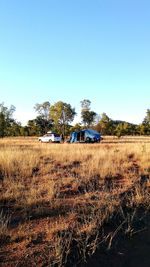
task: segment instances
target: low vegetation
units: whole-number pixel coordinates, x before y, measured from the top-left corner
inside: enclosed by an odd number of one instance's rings
[[[5,266],[78,266],[96,251],[97,247],[105,246],[108,250],[112,245],[117,235],[121,232],[126,235],[133,235],[135,221],[139,221],[139,208],[145,212],[149,210],[150,162],[150,138],[124,138],[120,139],[107,137],[99,144],[45,144],[37,143],[37,139],[33,138],[5,138],[0,140],[0,261]]]

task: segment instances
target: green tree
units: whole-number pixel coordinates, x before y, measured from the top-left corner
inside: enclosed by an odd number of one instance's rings
[[[101,134],[106,135],[113,135],[115,126],[114,125],[113,120],[108,117],[106,113],[102,113],[100,120],[96,127],[99,132],[101,132]]]
[[[30,136],[33,136],[45,133],[45,132],[42,131],[45,130],[45,122],[44,125],[38,125],[37,120],[38,116],[36,119],[30,120],[29,120],[27,124],[28,130]],[[41,119],[42,121],[43,123],[43,119]]]
[[[0,103],[0,137],[3,137],[9,135],[9,129],[12,125],[14,122],[14,121],[13,117],[12,117],[15,110],[15,108],[12,104],[9,109],[8,107],[4,106],[4,102]]]
[[[137,124],[136,130],[137,134],[141,135],[145,135],[145,130],[146,128],[144,124],[143,123],[138,125]]]
[[[145,124],[150,125],[150,109],[147,109],[145,119],[144,117],[143,124]]]
[[[71,132],[78,131],[82,130],[83,128],[83,127],[80,123],[76,123],[75,125],[71,127]]]
[[[143,129],[144,135],[150,135],[150,109],[147,109],[145,118],[144,119],[142,123],[142,127]]]
[[[1,112],[0,113],[0,137],[4,137],[5,135],[6,123],[4,114]]]
[[[116,128],[115,132],[117,137],[120,137],[126,135],[127,130],[128,126],[127,124],[123,123],[119,123],[117,127]]]
[[[76,108],[72,108],[70,104],[60,101],[59,101],[50,107],[50,116],[54,123],[54,126],[59,132],[64,134],[65,137],[65,130],[68,124],[72,122],[76,114],[75,109]]]
[[[13,121],[9,127],[7,129],[7,135],[10,136],[20,136],[21,134],[21,127],[22,129],[21,123],[14,121]]]
[[[38,114],[38,115],[35,120],[34,122],[36,126],[39,130],[39,133],[42,134],[46,133],[52,126],[53,125],[52,120],[50,116],[50,102],[46,101],[47,102],[44,102],[40,104],[37,103],[34,108],[35,110]]]
[[[97,114],[93,111],[91,111],[91,101],[87,99],[85,99],[79,103],[81,103],[81,114],[82,122],[84,125],[84,126],[88,127],[92,125],[93,125],[93,124],[95,121]]]
[[[24,136],[25,137],[30,135],[30,131],[28,126],[23,126],[23,128],[22,126],[20,130],[21,136]]]
[[[115,135],[119,137],[126,135],[135,135],[137,132],[137,126],[133,124],[126,122],[122,122],[118,124],[115,130]]]
[[[48,101],[46,101],[40,104],[39,103],[35,104],[34,108],[35,110],[42,119],[43,117],[43,119],[48,121],[50,118],[50,102]]]

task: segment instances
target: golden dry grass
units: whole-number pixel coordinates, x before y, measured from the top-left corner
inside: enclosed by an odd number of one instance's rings
[[[4,266],[29,266],[33,265],[44,266],[44,264],[51,266],[65,266],[67,262],[76,259],[81,258],[85,259],[88,254],[93,254],[98,244],[110,237],[109,232],[107,236],[100,234],[105,224],[119,210],[123,220],[125,215],[123,215],[122,208],[124,205],[128,208],[142,205],[149,209],[149,193],[150,157],[150,138],[126,138],[119,139],[106,137],[101,144],[41,144],[34,138],[8,138],[0,140],[0,237],[1,249],[0,259]],[[109,239],[109,244],[111,243],[112,235]],[[75,254],[74,258],[71,253]],[[126,192],[130,192],[129,196]]]

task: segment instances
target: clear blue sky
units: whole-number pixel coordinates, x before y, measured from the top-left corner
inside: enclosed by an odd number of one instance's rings
[[[105,111],[112,119],[119,119],[126,120],[131,122],[140,123],[144,117],[147,108],[150,108],[150,0],[0,0],[0,102],[4,101],[6,106],[12,104],[16,106],[15,118],[24,123],[28,120],[35,117],[33,106],[37,103],[41,103],[45,101],[52,103],[61,100],[71,104],[79,113],[80,107],[80,101],[86,98],[91,100],[93,110],[100,114]]]

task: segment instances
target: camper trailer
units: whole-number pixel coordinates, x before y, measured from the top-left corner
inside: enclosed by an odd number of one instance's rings
[[[99,133],[96,131],[92,129],[85,129],[80,131],[74,132],[72,132],[70,138],[69,142],[72,143],[93,143],[100,142],[102,138],[100,133]]]

